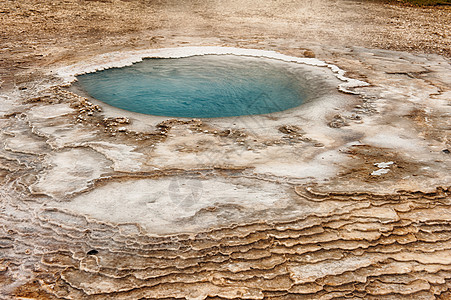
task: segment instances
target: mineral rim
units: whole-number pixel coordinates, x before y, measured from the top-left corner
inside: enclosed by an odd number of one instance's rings
[[[0,298],[7,299],[451,299],[451,121],[450,8],[417,8],[370,1],[176,1],[105,0],[101,1],[0,1],[1,38],[0,51]],[[146,116],[117,109],[90,98],[70,85],[76,74],[125,65],[150,57],[232,52],[238,55],[255,55],[291,61],[311,68],[311,77],[324,83],[326,93],[321,98],[296,109],[267,115],[203,120]]]

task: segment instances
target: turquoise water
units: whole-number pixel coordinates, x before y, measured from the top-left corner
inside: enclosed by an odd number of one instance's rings
[[[108,69],[103,71],[82,75],[77,77],[79,84],[90,96],[108,104],[125,110],[152,115],[175,117],[206,118],[225,117],[247,115],[264,114],[286,110],[301,105],[306,98],[306,92],[302,84],[302,74],[298,74],[293,68],[288,68],[290,64],[268,59],[226,55],[207,55],[173,59],[146,59],[129,67]]]

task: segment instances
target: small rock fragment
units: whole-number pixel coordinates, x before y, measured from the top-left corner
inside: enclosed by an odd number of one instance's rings
[[[286,134],[296,133],[300,131],[301,130],[298,126],[294,125],[284,125],[280,127],[279,126],[278,130],[283,133]]]
[[[316,56],[314,52],[310,50],[305,50],[304,53],[304,57],[311,58],[315,58]]]
[[[348,122],[347,121],[344,117],[339,114],[338,114],[333,117],[333,119],[328,124],[329,127],[334,128],[340,128],[345,126],[349,126]]]

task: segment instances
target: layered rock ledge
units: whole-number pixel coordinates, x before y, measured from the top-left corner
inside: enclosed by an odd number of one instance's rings
[[[451,97],[450,64],[444,49],[449,11],[410,8],[345,1],[318,1],[308,6],[292,3],[250,6],[240,14],[238,3],[217,7],[193,2],[184,6],[115,0],[109,1],[56,2],[36,1],[3,1],[1,16],[9,24],[0,30],[9,35],[1,52],[0,141],[0,298],[10,299],[451,299],[451,173]],[[296,110],[264,116],[196,120],[145,116],[116,109],[88,97],[67,82],[77,66],[102,66],[107,59],[130,58],[132,54],[183,46],[209,46],[267,50],[301,61],[316,61],[329,79],[325,81],[328,91],[323,99]],[[427,33],[407,28],[411,13],[417,23],[436,25],[437,40],[430,44]],[[414,47],[416,53],[377,49],[409,50],[409,37],[425,47]],[[337,29],[325,26],[323,15],[337,17]],[[377,14],[362,20],[354,16],[366,9]],[[79,28],[69,23],[78,17],[90,16]],[[382,21],[389,16],[397,30],[389,31]],[[344,20],[361,31],[352,36]],[[47,34],[33,23],[42,24],[47,21]],[[321,26],[305,25],[310,16]],[[341,85],[355,80],[369,85]],[[365,37],[373,28],[378,38]],[[111,16],[119,16],[114,24],[108,21]],[[381,27],[371,27],[373,18]]]

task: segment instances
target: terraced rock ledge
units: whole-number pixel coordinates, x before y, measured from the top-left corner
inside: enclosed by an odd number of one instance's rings
[[[349,1],[318,1],[307,7],[287,1],[286,6],[275,2],[264,7],[249,5],[244,12],[237,12],[238,2],[219,8],[195,2],[182,6],[132,1],[82,1],[85,6],[69,1],[36,2],[0,1],[4,20],[10,20],[1,32],[16,33],[33,23],[46,25],[49,31],[44,35],[39,26],[23,33],[30,36],[19,48],[19,35],[8,35],[6,47],[0,49],[0,202],[0,299],[451,299],[451,69],[446,47],[449,9],[425,9]],[[269,115],[211,119],[191,119],[148,116],[113,108],[85,95],[73,84],[74,74],[130,64],[145,57],[205,54],[212,51],[283,59],[308,68],[312,79],[321,83],[321,97],[298,108]],[[364,15],[363,30],[355,34],[325,26],[323,12],[337,15],[337,28],[348,28],[343,19],[355,26],[357,18],[343,18],[363,10],[377,12],[370,19],[396,18],[402,24],[410,13],[426,24],[433,18],[446,25],[437,27],[437,42],[431,44],[427,34],[415,31],[422,46],[409,51],[409,36],[396,32],[366,41],[370,21]],[[92,15],[77,29],[70,24],[77,17]],[[105,25],[107,16],[118,15],[117,23]],[[301,21],[311,16],[319,27]],[[387,28],[380,24],[373,29],[381,34]],[[99,29],[105,35],[94,44]],[[117,11],[137,12],[123,15]],[[44,56],[34,57],[35,50]]]

